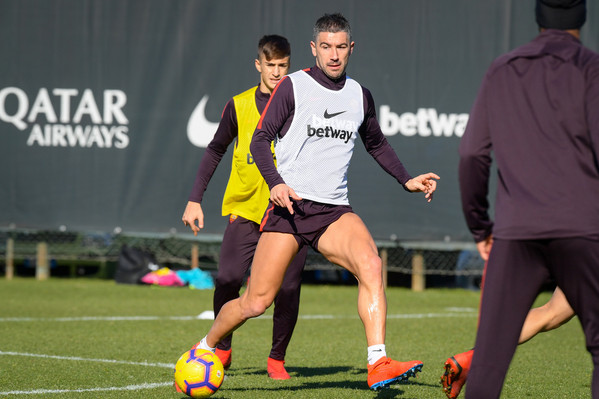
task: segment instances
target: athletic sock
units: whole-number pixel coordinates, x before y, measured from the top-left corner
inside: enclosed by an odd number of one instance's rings
[[[203,338],[197,346],[197,348],[208,350],[212,351],[214,354],[216,347],[211,347],[207,344],[206,340],[207,336]]]
[[[386,357],[386,351],[385,344],[379,344],[377,345],[373,345],[368,347],[368,365],[372,365],[377,362],[380,358],[385,357]]]

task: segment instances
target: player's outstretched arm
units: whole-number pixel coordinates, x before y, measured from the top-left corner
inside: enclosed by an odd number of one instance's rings
[[[426,200],[429,202],[432,200],[434,191],[436,190],[437,185],[437,181],[441,178],[434,173],[430,172],[415,177],[411,179],[406,182],[405,187],[411,192],[424,192]]]
[[[188,201],[188,202],[183,215],[182,220],[185,226],[189,225],[193,233],[197,236],[197,234],[204,226],[204,217],[202,208],[200,203],[192,201]],[[196,225],[196,221],[198,222]]]

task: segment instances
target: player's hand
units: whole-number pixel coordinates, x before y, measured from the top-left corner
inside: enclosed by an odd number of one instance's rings
[[[493,236],[489,235],[487,238],[482,241],[476,243],[477,248],[481,257],[484,261],[488,261],[489,255],[490,254],[493,242]]]
[[[429,172],[415,177],[409,180],[405,185],[407,189],[411,192],[424,192],[427,200],[429,203],[433,198],[433,194],[436,189],[437,185],[437,181],[441,178],[434,173]]]
[[[196,236],[200,229],[204,228],[204,217],[202,208],[200,203],[191,201],[188,202],[183,215],[182,220],[185,226],[189,225],[192,231]],[[197,225],[195,224],[197,220]]]
[[[291,199],[296,200],[301,200],[302,198],[297,195],[292,188],[282,183],[277,185],[271,190],[270,195],[270,200],[276,205],[282,207],[286,207],[290,213],[290,214],[294,214],[293,208],[293,204]]]

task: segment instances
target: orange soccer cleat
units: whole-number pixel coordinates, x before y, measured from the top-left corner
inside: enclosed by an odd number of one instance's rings
[[[284,366],[285,360],[277,360],[269,357],[267,361],[267,369],[268,375],[271,379],[278,380],[285,380],[291,378],[287,372]]]
[[[227,350],[223,350],[218,348],[216,348],[215,353],[221,361],[223,365],[224,370],[228,370],[230,368],[232,360],[232,349]]]
[[[466,382],[472,359],[474,350],[470,350],[456,355],[447,359],[445,363],[445,372],[441,378],[441,382],[443,386],[443,390],[448,399],[454,399],[458,397],[464,384]]]
[[[398,382],[404,381],[411,377],[415,377],[417,372],[422,371],[423,363],[419,361],[399,362],[387,357],[383,357],[372,365],[368,365],[368,376],[367,381],[371,390],[378,390],[384,388],[397,381]]]

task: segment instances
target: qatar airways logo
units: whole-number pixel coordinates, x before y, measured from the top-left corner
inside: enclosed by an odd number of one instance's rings
[[[124,149],[129,145],[128,126],[129,121],[123,110],[127,102],[127,95],[122,90],[105,90],[99,94],[85,88],[82,92],[74,88],[40,88],[34,97],[29,95],[22,89],[17,87],[5,87],[0,90],[0,121],[14,125],[18,130],[28,132],[28,137],[26,142],[27,146],[56,147],[109,148]]]
[[[388,105],[381,105],[379,115],[379,122],[384,136],[394,136],[398,134],[405,137],[428,137],[432,138],[455,137],[462,137],[469,117],[468,113],[439,113],[435,108],[419,108],[416,113],[406,112],[401,114],[393,113]],[[355,123],[336,118],[338,115],[342,117],[343,111],[331,110],[326,109],[322,117],[314,115],[312,123],[307,127],[307,134],[319,137],[331,137],[334,133],[338,139],[345,130],[344,140],[354,137],[358,128]],[[197,147],[206,148],[212,139],[219,124],[210,121],[206,118],[205,111],[209,96],[205,95],[196,106],[189,119],[187,127],[187,136],[190,142]],[[351,122],[351,126],[346,123]]]

